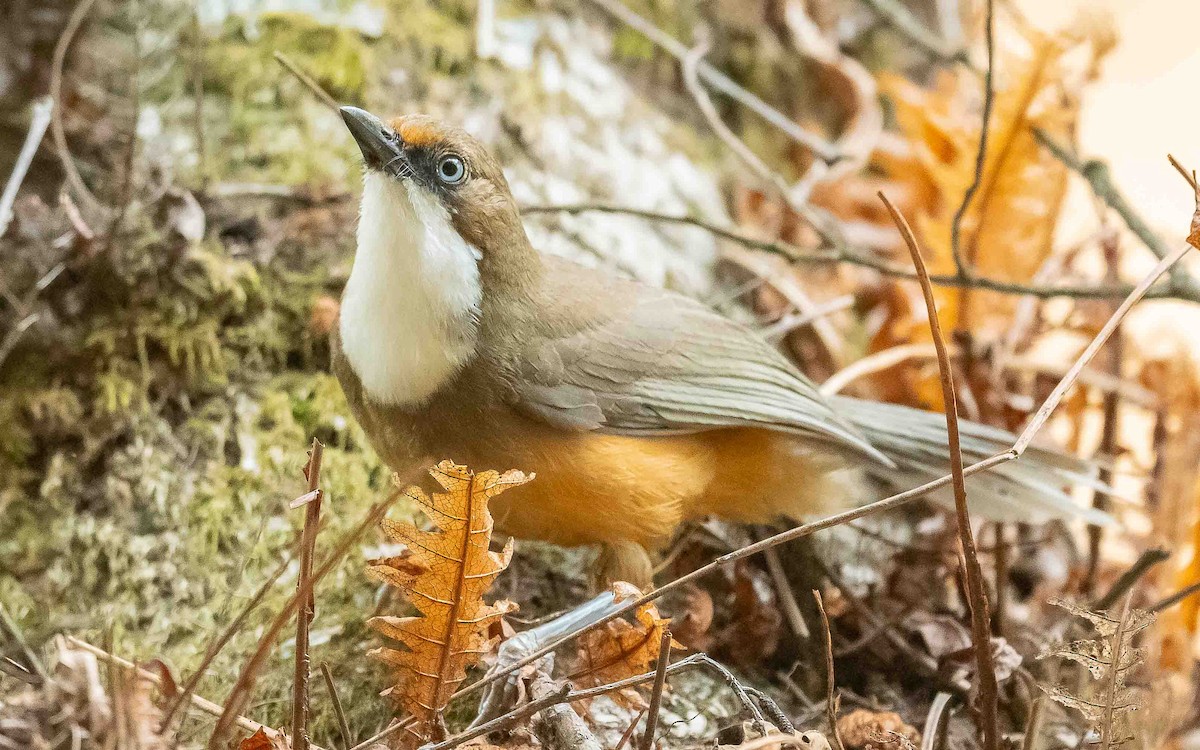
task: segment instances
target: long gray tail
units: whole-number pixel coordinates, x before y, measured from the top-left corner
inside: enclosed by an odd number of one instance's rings
[[[1040,522],[1057,518],[1079,518],[1096,525],[1110,525],[1114,521],[1109,515],[1078,503],[1067,492],[1080,485],[1107,490],[1097,479],[1095,467],[1083,460],[1046,449],[1030,447],[1020,458],[967,478],[967,496],[972,511],[990,520]],[[897,405],[839,396],[834,398],[835,408],[863,432],[869,441],[896,464],[896,468],[880,467],[867,469],[871,475],[895,490],[904,490],[949,474],[948,446],[944,415]],[[1016,439],[1008,432],[963,420],[959,424],[964,464],[969,465],[1008,449]],[[952,490],[947,488],[930,494],[942,502],[953,502]]]

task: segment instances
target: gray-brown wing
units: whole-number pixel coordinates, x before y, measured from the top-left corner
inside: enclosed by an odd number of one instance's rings
[[[805,434],[846,444],[889,464],[850,423],[835,413],[809,380],[755,333],[682,295],[643,287],[628,298],[629,306],[597,324],[581,327],[565,335],[531,342],[520,366],[516,391],[521,411],[567,430],[596,430],[616,434],[661,435],[735,426],[753,426]]]

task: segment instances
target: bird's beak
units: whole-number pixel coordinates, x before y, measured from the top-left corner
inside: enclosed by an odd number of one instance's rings
[[[370,113],[352,106],[342,106],[339,111],[347,127],[356,141],[368,168],[378,169],[394,175],[400,173],[406,158],[402,148],[402,141],[396,132]]]

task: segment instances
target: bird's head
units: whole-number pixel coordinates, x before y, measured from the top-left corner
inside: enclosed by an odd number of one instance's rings
[[[344,293],[339,329],[344,349],[368,391],[378,399],[393,403],[419,402],[472,357],[483,330],[499,330],[517,311],[541,272],[541,261],[528,243],[517,207],[499,164],[483,145],[464,131],[421,115],[400,117],[385,123],[364,110],[345,106],[339,111],[362,154],[366,166],[354,265]]]
[[[519,213],[500,165],[485,147],[465,131],[423,115],[400,116],[387,123],[361,109],[347,106],[340,109],[342,117],[362,153],[366,169],[366,191],[389,191],[408,198],[410,203],[431,202],[445,210],[458,234],[480,253],[486,253],[500,243],[512,241],[511,233],[521,228]]]

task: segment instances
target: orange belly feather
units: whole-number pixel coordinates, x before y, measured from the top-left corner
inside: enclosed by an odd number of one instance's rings
[[[835,454],[791,435],[753,428],[735,428],[681,436],[649,438],[591,434],[532,434],[507,447],[505,459],[514,467],[537,473],[536,480],[493,501],[493,512],[499,529],[514,536],[540,539],[563,545],[634,542],[651,549],[666,541],[680,522],[711,514],[736,521],[759,522],[784,517],[800,518],[850,505],[863,492],[861,475]]]

